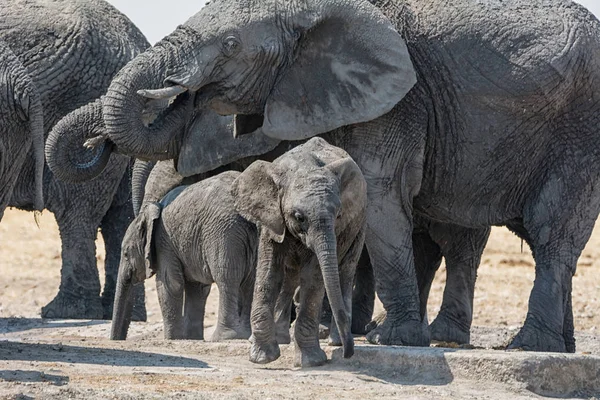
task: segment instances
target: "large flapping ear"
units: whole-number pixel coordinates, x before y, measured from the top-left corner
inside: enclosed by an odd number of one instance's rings
[[[232,193],[235,199],[236,209],[243,217],[267,230],[270,238],[278,243],[282,243],[285,235],[285,224],[281,210],[280,204],[279,191],[274,179],[272,163],[262,161],[255,161],[243,172],[234,181],[232,187]]]
[[[320,10],[315,10],[303,23],[295,59],[281,74],[266,103],[262,132],[268,136],[282,140],[301,140],[346,125],[368,121],[387,113],[403,98],[416,82],[416,76],[405,42],[387,17],[378,9],[367,1],[332,1]]]
[[[265,136],[257,132],[237,138],[233,138],[233,121],[231,116],[221,116],[209,109],[203,109],[195,118],[184,136],[183,141],[177,162],[177,171],[185,177],[207,172],[242,158],[266,153],[276,147],[279,141]]]
[[[150,202],[143,205],[140,211],[140,216],[142,219],[139,232],[141,243],[143,243],[146,274],[146,279],[152,277],[156,272],[156,265],[155,254],[153,248],[153,235],[155,223],[159,218],[161,213],[161,207],[159,203],[155,202]]]

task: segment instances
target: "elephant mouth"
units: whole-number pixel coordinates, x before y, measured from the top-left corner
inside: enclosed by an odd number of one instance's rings
[[[141,115],[142,121],[146,127],[151,128],[156,125],[179,107],[185,107],[185,106],[195,94],[186,90],[178,93],[171,96],[159,98],[160,97],[152,97],[142,93],[138,93],[147,99]]]

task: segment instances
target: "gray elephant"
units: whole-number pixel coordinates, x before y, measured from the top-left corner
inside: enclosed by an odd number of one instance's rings
[[[19,173],[29,154],[33,155],[33,174],[32,178],[33,194],[33,210],[42,211],[44,207],[43,188],[44,150],[44,122],[43,109],[38,91],[25,68],[6,43],[0,41],[0,189],[0,221],[16,187]]]
[[[347,153],[319,138],[315,138],[287,152],[271,163],[259,160],[250,165],[233,183],[232,191],[239,213],[260,227],[256,280],[251,320],[252,330],[250,360],[256,363],[266,363],[277,359],[280,354],[276,338],[274,313],[278,295],[287,282],[299,287],[297,320],[295,324],[294,339],[296,349],[294,364],[298,366],[314,366],[323,364],[327,357],[319,345],[319,322],[323,295],[327,294],[339,334],[345,357],[351,357],[354,350],[353,338],[350,331],[352,291],[356,265],[363,248],[366,205],[366,183],[359,168]]]
[[[129,20],[106,2],[98,0],[62,0],[54,1],[33,0],[22,2],[8,2],[0,7],[0,40],[6,42],[26,70],[34,86],[24,77],[13,85],[13,95],[22,101],[21,107],[15,102],[7,108],[25,120],[36,121],[37,130],[43,114],[45,135],[53,128],[58,132],[72,128],[67,121],[58,122],[64,116],[104,94],[113,76],[130,60],[150,46],[145,38]],[[43,172],[43,186],[44,200],[40,202],[41,173],[39,149],[27,147],[30,140],[17,129],[1,139],[0,147],[6,146],[14,135],[22,135],[17,138],[24,146],[24,154],[15,153],[22,160],[0,174],[14,183],[12,190],[2,187],[3,204],[26,210],[46,208],[56,217],[62,243],[62,264],[60,288],[56,297],[42,309],[42,316],[53,318],[110,318],[120,254],[120,244],[127,226],[132,217],[128,168],[130,161],[128,157],[113,155],[98,178],[79,184],[60,182],[47,167]],[[106,281],[102,295],[96,263],[95,242],[99,227],[104,238],[107,256],[105,264]],[[33,86],[39,98],[31,97]],[[14,68],[13,73],[23,72]]]
[[[387,319],[367,335],[371,343],[425,345],[430,341],[426,318],[421,311],[413,250],[414,214],[451,225],[480,229],[495,225],[507,226],[527,242],[535,254],[536,274],[526,321],[509,347],[543,351],[575,351],[571,302],[572,279],[578,258],[589,237],[600,208],[597,118],[600,108],[594,97],[600,90],[600,24],[585,8],[566,0],[516,0],[477,2],[466,0],[368,0],[246,1],[224,0],[210,3],[165,39],[127,65],[114,80],[102,104],[108,138],[125,153],[152,156],[177,143],[184,149],[203,147],[188,134],[195,108],[208,107],[222,114],[235,114],[234,133],[258,139],[297,140],[320,134],[349,153],[363,171],[368,184],[369,201],[366,241],[375,272],[378,294],[387,312]],[[203,170],[204,159],[182,150],[177,160],[182,172]]]
[[[163,152],[144,156],[144,158],[163,161],[157,162],[137,160],[132,172],[132,189],[134,212],[139,209],[144,201],[158,201],[172,189],[179,185],[191,184],[229,169],[242,171],[252,162],[258,159],[271,161],[303,141],[275,142],[263,136],[249,135],[234,139],[231,134],[233,130],[232,119],[205,110],[195,114],[192,125],[185,134],[194,138],[182,146],[179,134]],[[479,228],[470,228],[430,221],[425,217],[416,215],[413,237],[415,262],[420,296],[420,313],[425,316],[430,285],[441,262],[442,256],[446,258],[448,277],[441,311],[430,326],[431,338],[446,342],[469,343],[472,318],[474,286],[480,259],[490,231],[489,227]],[[47,146],[46,150],[49,166],[64,178],[76,181],[89,179],[103,169],[111,151],[120,151],[111,140],[105,140],[107,133],[102,121],[102,116],[99,112],[95,118],[95,129],[82,131],[72,130],[70,135],[57,136],[53,146]],[[368,255],[365,250],[359,262],[353,304],[352,333],[362,334],[378,325],[374,323],[365,328],[372,315],[374,303],[373,273]],[[277,308],[278,338],[279,343],[288,343],[290,339],[287,328],[290,318],[289,309],[283,306]],[[92,138],[92,146],[98,146],[94,158],[89,157],[78,158],[83,141]],[[190,154],[196,154],[195,162],[201,164],[187,171],[188,175],[184,176],[181,171],[191,166]],[[322,322],[328,326],[332,316],[325,310]],[[291,295],[281,297],[291,305]],[[164,160],[170,157],[178,161]]]
[[[230,171],[188,186],[179,186],[168,193],[160,202],[146,202],[128,229],[124,238],[111,333],[111,339],[125,340],[129,323],[131,304],[131,289],[133,285],[156,274],[157,291],[164,323],[164,334],[166,339],[204,339],[204,307],[212,284],[216,283],[220,293],[217,325],[211,340],[246,339],[250,336],[250,311],[254,281],[258,235],[255,225],[242,218],[235,210],[231,187],[239,172]]]

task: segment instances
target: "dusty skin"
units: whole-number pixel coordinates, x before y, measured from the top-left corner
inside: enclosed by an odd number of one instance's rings
[[[0,226],[0,383],[0,399],[59,398],[111,399],[166,398],[198,399],[363,398],[369,397],[426,399],[431,398],[502,399],[539,398],[523,384],[500,380],[469,381],[462,379],[439,380],[429,375],[420,377],[384,368],[364,369],[351,360],[332,363],[320,368],[301,370],[291,368],[294,348],[283,346],[281,359],[265,367],[249,363],[247,342],[238,341],[227,344],[163,341],[161,320],[153,279],[146,282],[148,323],[133,323],[127,342],[112,342],[108,340],[110,325],[107,321],[39,320],[40,308],[54,297],[58,289],[60,268],[60,243],[54,218],[47,211],[40,217],[38,229],[32,214],[8,209]],[[496,228],[493,232],[484,255],[476,289],[473,343],[479,347],[490,348],[501,346],[514,334],[525,317],[529,292],[534,278],[533,260],[527,246],[505,229]],[[573,282],[573,303],[578,353],[600,355],[598,332],[600,328],[600,229],[596,229],[581,258]],[[433,285],[428,313],[431,321],[435,317],[441,301],[446,272],[442,267]],[[217,293],[214,287],[207,306],[206,325],[209,331],[216,320]],[[101,265],[104,259],[103,245],[99,240],[97,257]],[[364,338],[357,338],[358,347],[364,344]]]

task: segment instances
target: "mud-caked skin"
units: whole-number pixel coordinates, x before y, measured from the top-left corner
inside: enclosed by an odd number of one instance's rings
[[[170,191],[159,203],[148,201],[143,204],[139,213],[127,230],[123,244],[111,334],[111,339],[125,340],[131,315],[132,291],[134,285],[156,274],[157,291],[164,324],[164,335],[166,339],[203,339],[205,306],[212,282],[216,283],[219,290],[218,322],[211,339],[215,341],[233,339],[247,339],[250,335],[250,312],[254,282],[258,234],[255,225],[242,218],[235,209],[230,187],[240,172],[229,171],[188,186],[180,186]]]
[[[43,114],[43,133],[47,137],[50,131],[62,117],[104,94],[113,76],[129,61],[150,46],[143,35],[128,19],[103,0],[61,0],[55,1],[27,0],[16,2],[7,2],[0,7],[0,39],[8,45],[26,71],[34,86],[38,99],[32,98],[25,80],[12,84],[13,96],[21,101],[1,110],[0,115],[11,109],[26,121],[33,122],[32,112]],[[13,166],[0,174],[0,180],[4,180],[5,172],[11,175],[12,187],[2,186],[0,197],[0,207],[11,206],[26,210],[44,208],[53,213],[56,218],[62,241],[62,263],[60,288],[56,297],[42,309],[42,316],[50,318],[110,318],[120,253],[120,244],[126,228],[132,217],[128,167],[130,158],[114,155],[97,179],[79,184],[72,184],[59,181],[46,165],[43,171],[43,203],[39,205],[39,188],[37,182],[42,170],[38,165],[39,148],[25,146],[25,154],[16,150],[12,154],[18,157]],[[95,243],[98,227],[104,237],[107,255],[106,266],[106,284],[102,296],[95,255]],[[20,130],[14,130],[11,134],[22,135],[18,140],[25,145],[31,141]],[[27,95],[31,97],[28,108],[24,106]],[[135,319],[146,319],[142,312]],[[7,146],[3,137],[0,148]]]
[[[344,351],[344,357],[351,357],[354,351],[354,344],[351,332],[352,292],[357,262],[363,249],[366,202],[366,183],[356,163],[342,150],[319,138],[315,138],[287,152],[272,162],[254,161],[235,181],[232,189],[238,212],[260,227],[256,281],[251,315],[252,329],[250,360],[256,363],[271,362],[279,357],[275,319],[276,306],[280,292],[294,293],[289,289],[298,287],[297,298],[297,316],[294,327],[295,365],[304,367],[322,365],[327,359],[319,344],[319,325],[322,302],[326,291]]]

